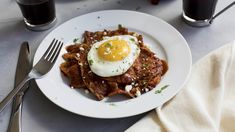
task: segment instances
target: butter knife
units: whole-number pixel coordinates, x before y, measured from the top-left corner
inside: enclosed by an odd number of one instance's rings
[[[8,128],[8,132],[21,132],[21,125],[22,107],[22,102],[25,91],[28,89],[29,85],[29,83],[26,83],[23,87],[22,91],[19,92],[15,97],[13,101],[13,103],[11,115],[10,122]],[[30,55],[28,42],[23,42],[20,49],[18,60],[15,77],[15,83],[14,85],[16,86],[25,78],[27,74],[30,70],[31,69],[30,60]]]

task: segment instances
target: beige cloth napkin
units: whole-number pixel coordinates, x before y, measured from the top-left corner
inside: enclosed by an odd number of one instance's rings
[[[126,130],[126,132],[163,132],[167,131],[172,132],[235,132],[235,41],[214,51],[203,58],[194,65],[192,71],[190,78],[182,90],[172,99],[160,107],[148,114],[148,115]]]

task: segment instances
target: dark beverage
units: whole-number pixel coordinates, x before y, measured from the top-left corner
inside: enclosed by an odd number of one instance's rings
[[[17,2],[25,19],[26,23],[28,23],[32,25],[38,25],[45,24],[51,22],[55,19],[55,8],[54,1],[52,0],[17,0]]]
[[[183,6],[184,14],[188,17],[195,20],[202,20],[211,19],[214,13],[216,4],[217,2],[217,0],[183,0]]]
[[[151,0],[151,4],[156,5],[159,3],[159,0]]]

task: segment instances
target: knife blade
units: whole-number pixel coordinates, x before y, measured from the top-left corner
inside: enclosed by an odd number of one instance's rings
[[[26,77],[29,72],[31,68],[30,57],[29,47],[28,42],[23,42],[21,45],[21,46],[18,59],[16,71],[15,78],[15,83],[14,85],[16,86]],[[16,95],[13,101],[12,108],[11,116],[9,125],[8,130],[8,132],[21,132],[21,125],[22,107],[22,100],[25,92],[28,88],[29,87],[29,83],[26,83],[23,88],[23,90]]]

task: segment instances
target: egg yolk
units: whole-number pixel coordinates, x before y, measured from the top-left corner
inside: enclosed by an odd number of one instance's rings
[[[98,50],[98,54],[101,59],[109,61],[118,61],[122,60],[126,57],[127,57],[130,52],[130,48],[128,44],[125,40],[110,40],[108,41],[107,41],[100,45],[98,49],[96,50]]]

